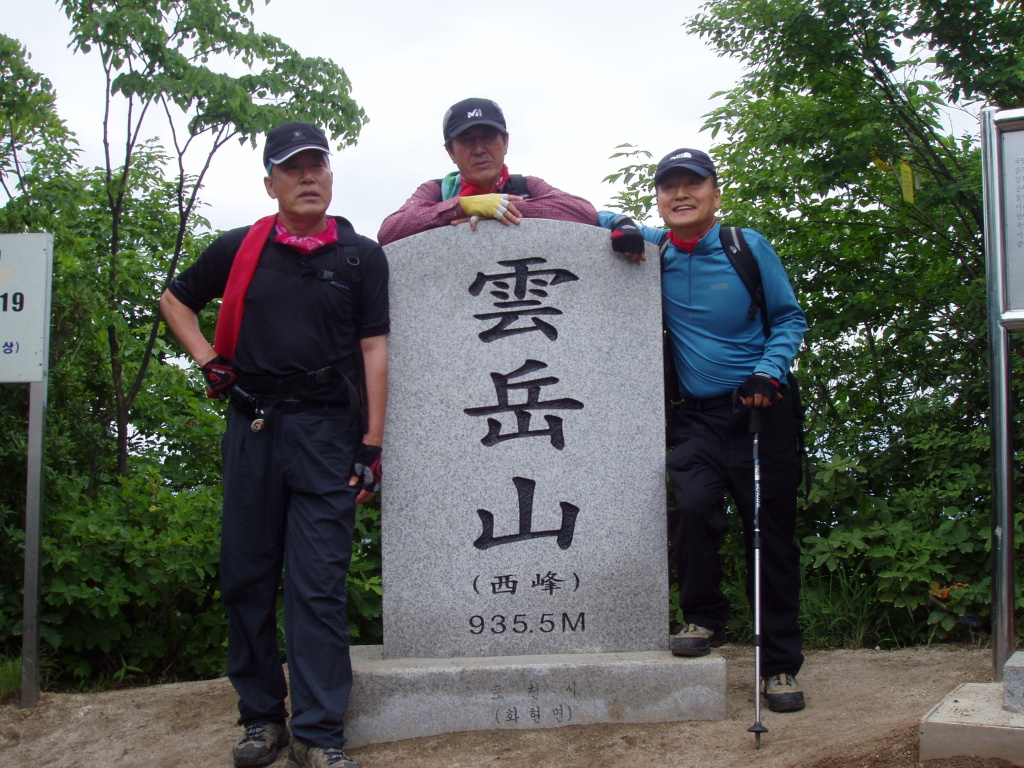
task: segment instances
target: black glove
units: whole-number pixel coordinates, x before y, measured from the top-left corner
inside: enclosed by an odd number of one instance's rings
[[[237,382],[237,373],[231,363],[219,355],[199,368],[207,383],[207,397],[222,400],[226,399],[230,390]]]
[[[629,217],[621,216],[615,219],[611,229],[611,243],[613,251],[624,254],[643,254],[645,246],[645,241],[638,227]]]
[[[352,475],[357,476],[361,482],[356,486],[373,494],[379,491],[382,474],[381,447],[361,444],[355,453]]]
[[[755,372],[744,381],[738,389],[738,393],[741,398],[753,397],[758,394],[762,395],[770,404],[774,402],[781,386],[779,380],[764,372]]]

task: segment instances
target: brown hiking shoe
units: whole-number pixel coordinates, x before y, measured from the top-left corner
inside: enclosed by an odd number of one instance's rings
[[[796,676],[784,673],[764,678],[764,695],[770,710],[776,712],[786,712],[799,711],[805,708],[805,700],[804,695],[797,682]]]
[[[727,642],[724,632],[718,632],[693,624],[687,624],[670,642],[670,649],[672,654],[677,656],[696,657],[707,655],[712,647],[720,647]]]
[[[246,724],[243,736],[233,750],[234,765],[238,768],[250,768],[258,766],[266,766],[274,762],[277,757],[278,750],[288,745],[289,741],[289,733],[287,728],[283,723],[262,722]]]
[[[330,747],[324,748],[308,745],[297,739],[294,739],[291,746],[287,768],[361,768],[358,764],[350,759],[340,747]]]

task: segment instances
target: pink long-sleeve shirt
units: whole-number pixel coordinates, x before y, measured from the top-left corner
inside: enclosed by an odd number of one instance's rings
[[[377,235],[377,241],[382,245],[431,229],[449,225],[453,221],[466,216],[457,197],[442,201],[440,185],[435,181],[429,181],[420,185],[402,207],[384,220]],[[598,225],[597,211],[588,201],[555,188],[538,177],[529,176],[525,178],[530,197],[514,203],[524,218],[552,219]]]

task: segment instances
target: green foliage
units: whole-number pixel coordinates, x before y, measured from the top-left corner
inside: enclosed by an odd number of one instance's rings
[[[380,532],[380,504],[379,495],[368,503],[357,507],[357,512],[352,561],[347,581],[350,630],[355,644],[380,644],[383,638],[382,615],[382,590]]]
[[[60,4],[71,22],[74,48],[83,53],[95,52],[106,77],[106,107],[103,125],[104,179],[96,200],[99,214],[89,235],[95,252],[104,255],[111,282],[106,288],[102,329],[111,388],[116,446],[116,474],[124,475],[128,468],[134,422],[132,411],[153,358],[160,325],[156,299],[173,277],[184,254],[190,252],[188,240],[201,221],[194,220],[200,186],[217,150],[232,138],[255,143],[256,135],[286,120],[302,117],[318,122],[343,145],[354,141],[366,117],[349,95],[350,84],[343,70],[331,61],[305,58],[274,36],[256,32],[251,22],[252,0],[61,0]],[[132,217],[133,198],[137,195],[138,173],[146,173],[157,147],[143,140],[154,118],[163,121],[172,138],[174,152],[159,173],[167,174],[169,198],[164,203],[158,236],[171,239],[161,246],[169,257],[157,272],[159,283],[147,302],[125,304],[119,295],[122,273],[138,260],[138,245],[131,228],[145,229],[150,220]],[[122,333],[129,327],[145,342],[141,351],[128,344]],[[124,115],[120,130],[115,124],[114,114]]]
[[[256,135],[290,119],[303,118],[319,124],[343,146],[354,142],[366,117],[349,95],[350,82],[343,69],[329,59],[304,57],[275,36],[257,32],[252,23],[253,0],[59,0],[73,27],[74,46],[85,54],[95,49],[109,78],[109,92],[139,105],[172,106],[189,117],[185,143],[206,132],[214,135],[218,144],[235,135],[255,143]],[[226,70],[238,71],[233,62],[240,62],[247,74],[236,75]]]
[[[178,493],[167,487],[157,472],[137,473],[115,485],[105,485],[97,498],[65,487],[65,503],[53,514],[44,539],[43,637],[52,647],[62,649],[61,667],[82,679],[97,674],[112,675],[129,666],[150,678],[206,677],[223,674],[226,626],[218,606],[217,571],[219,544],[219,490],[201,485]]]
[[[55,238],[46,447],[46,505],[43,517],[41,632],[53,683],[173,679],[223,675],[226,623],[216,582],[219,551],[222,405],[204,398],[199,374],[181,366],[180,350],[159,321],[158,298],[183,261],[192,262],[204,245],[208,223],[196,213],[203,178],[220,146],[232,138],[255,143],[258,134],[281,122],[302,117],[320,123],[339,144],[353,143],[366,117],[349,96],[349,79],[334,62],[304,57],[274,37],[252,29],[252,0],[61,0],[72,26],[73,46],[106,73],[102,168],[80,167],[73,133],[58,116],[51,83],[28,65],[24,46],[0,34],[0,176],[7,198],[0,210],[0,232],[51,231]],[[20,655],[27,395],[23,385],[0,385],[0,470],[7,482],[0,483],[0,655]],[[355,635],[368,641],[380,638],[379,511],[361,511],[352,581]],[[157,133],[152,120],[163,121],[170,149],[144,137]],[[199,317],[204,330],[212,331],[213,309]]]
[[[974,128],[957,133],[950,120],[971,116],[972,99],[1016,106],[1024,105],[1024,21],[1018,5],[920,0],[713,0],[687,25],[723,55],[738,57],[746,66],[744,77],[706,117],[723,191],[722,221],[756,228],[776,245],[811,324],[797,364],[808,407],[808,447],[814,484],[798,526],[805,548],[805,616],[828,643],[867,642],[892,646],[967,635],[957,618],[970,611],[989,619],[990,481],[986,302],[980,150]],[[619,147],[628,165],[608,180],[627,184],[616,205],[640,220],[651,212],[650,154]],[[1018,359],[1014,378],[1019,386],[1024,370]]]
[[[0,185],[5,193],[7,205],[0,220],[5,225],[4,232],[32,231],[37,227],[51,229],[57,222],[45,208],[66,202],[66,194],[75,188],[58,178],[72,163],[77,152],[75,139],[56,113],[55,98],[50,81],[27,65],[27,50],[19,42],[0,34],[0,148]],[[30,192],[44,185],[44,180],[49,181],[45,195]]]

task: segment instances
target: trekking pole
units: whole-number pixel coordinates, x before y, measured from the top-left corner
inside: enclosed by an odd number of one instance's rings
[[[755,682],[755,722],[747,731],[755,734],[755,749],[760,750],[761,735],[768,732],[768,728],[761,723],[760,687],[761,681],[761,648],[762,644],[761,629],[761,542],[760,521],[761,493],[759,454],[759,434],[761,430],[761,409],[751,406],[750,414],[749,431],[753,436],[754,507],[753,523],[754,583],[754,640],[755,662],[754,666]]]

